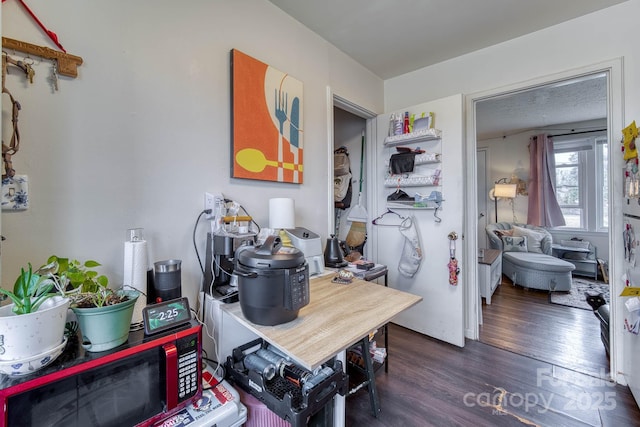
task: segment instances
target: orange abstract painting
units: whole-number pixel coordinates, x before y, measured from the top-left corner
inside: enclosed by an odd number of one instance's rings
[[[303,84],[298,80],[235,49],[231,51],[232,77],[231,92],[232,114],[232,177],[292,183],[303,183],[303,145],[302,106]]]

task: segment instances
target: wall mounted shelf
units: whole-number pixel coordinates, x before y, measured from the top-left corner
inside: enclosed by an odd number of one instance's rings
[[[420,154],[417,154],[414,159],[414,164],[417,165],[431,164],[440,163],[441,161],[440,154],[430,153],[424,153]]]
[[[401,202],[403,201],[398,201],[390,202],[390,201],[385,204],[388,209],[398,209],[421,210],[430,210],[441,209],[442,207],[441,205],[434,202],[428,202],[428,206],[414,206],[414,201]]]
[[[407,187],[432,186],[436,186],[441,185],[440,180],[440,172],[438,169],[437,172],[430,176],[424,176],[412,174],[404,175],[393,175],[386,178],[383,185],[388,188]]]
[[[411,133],[386,137],[384,143],[385,146],[390,147],[405,144],[422,142],[439,140],[441,136],[441,131],[437,129],[427,129]]]

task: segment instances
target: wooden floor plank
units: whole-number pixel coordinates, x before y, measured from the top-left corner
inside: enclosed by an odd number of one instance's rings
[[[609,362],[603,345],[600,339],[600,324],[592,311],[558,305],[549,303],[549,292],[526,289],[513,285],[505,278],[494,294],[491,305],[483,304],[483,324],[480,329],[480,341],[501,348],[560,366],[567,367],[589,375],[602,375],[609,376]]]
[[[501,286],[496,292],[490,306],[484,305],[485,321],[482,338],[493,343],[467,340],[463,349],[393,324],[389,328],[389,373],[381,369],[375,374],[381,409],[378,419],[371,414],[367,390],[363,389],[347,398],[347,426],[395,427],[400,426],[598,426],[615,427],[640,426],[640,411],[628,388],[600,379],[608,377],[608,362],[599,338],[599,324],[591,311],[551,306],[546,295]],[[532,340],[537,347],[528,350],[535,358],[517,353],[530,346]],[[560,325],[572,326],[578,330],[559,333]],[[515,341],[507,346],[505,336]],[[578,348],[583,340],[588,348]],[[515,301],[512,307],[502,301]]]

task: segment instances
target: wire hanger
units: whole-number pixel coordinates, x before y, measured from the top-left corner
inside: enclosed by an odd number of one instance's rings
[[[407,220],[407,218],[394,211],[390,210],[392,209],[387,208],[386,212],[383,213],[376,218],[372,220],[372,224],[374,225],[383,226],[390,226],[397,227],[401,226],[403,221]],[[399,217],[402,221],[400,224],[386,224],[378,223],[378,221],[382,219],[386,214],[393,214]]]

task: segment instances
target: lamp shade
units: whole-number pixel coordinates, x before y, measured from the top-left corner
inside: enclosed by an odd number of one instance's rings
[[[496,198],[515,198],[516,196],[517,184],[495,184],[493,195]]]
[[[273,198],[269,200],[269,228],[274,229],[290,229],[295,228],[295,204],[293,199],[289,198]]]

